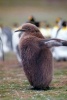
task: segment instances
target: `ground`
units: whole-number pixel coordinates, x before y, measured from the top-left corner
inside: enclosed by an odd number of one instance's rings
[[[30,85],[24,73],[23,69],[19,64],[14,54],[12,52],[11,54],[7,54],[5,55],[5,59],[4,63],[3,61],[0,61],[0,100],[67,100],[67,62],[58,62],[54,61],[54,73],[53,80],[50,85],[50,89],[48,90],[40,90],[42,91],[32,90],[30,89]]]

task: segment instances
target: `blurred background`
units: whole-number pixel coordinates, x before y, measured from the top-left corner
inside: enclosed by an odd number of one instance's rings
[[[11,51],[15,52],[16,56],[17,54],[17,58],[19,57],[18,54],[19,56],[18,49],[19,39],[20,33],[16,32],[18,33],[14,34],[16,29],[21,26],[22,26],[23,23],[27,22],[31,22],[31,23],[36,25],[40,30],[43,36],[47,38],[57,38],[67,40],[67,0],[0,0],[0,59],[2,56],[4,60],[3,54],[4,56],[3,52],[5,53]],[[66,48],[54,49],[52,50],[53,56],[54,58],[58,60],[61,59],[67,60],[67,46]],[[63,52],[66,51],[65,53]],[[19,60],[20,62],[20,59]]]
[[[5,25],[12,26],[13,23],[16,22],[20,24],[21,25],[22,23],[27,21],[29,15],[33,15],[36,19],[36,20],[40,21],[44,20],[42,21],[46,21],[50,24],[53,25],[55,21],[56,18],[59,17],[63,18],[65,21],[67,18],[67,0],[0,0],[0,23]]]

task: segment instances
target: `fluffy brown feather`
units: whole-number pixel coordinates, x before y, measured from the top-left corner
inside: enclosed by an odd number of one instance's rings
[[[52,56],[50,49],[42,42],[41,43],[42,38],[43,40],[44,38],[37,27],[36,26],[32,24],[27,23],[23,25],[21,30],[25,29],[24,30],[26,31],[23,31],[23,37],[22,35],[20,41],[19,45],[20,53],[21,53],[22,65],[25,73],[28,79],[28,80],[33,87],[37,89],[47,89],[45,88],[49,87],[50,84],[52,80],[53,72]]]

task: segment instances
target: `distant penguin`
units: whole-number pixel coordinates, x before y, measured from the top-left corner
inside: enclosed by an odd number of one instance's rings
[[[54,48],[52,53],[55,60],[56,59],[58,61],[63,61],[61,60],[67,61],[67,47],[64,47],[62,46],[58,48]],[[58,32],[56,38],[59,39],[67,40],[67,22],[65,21],[62,22],[62,27]]]
[[[21,29],[17,30],[16,31],[16,32],[21,31],[23,35],[21,36],[19,44],[19,48],[21,56],[22,61],[22,65],[25,73],[27,77],[29,82],[30,82],[31,86],[33,86],[34,89],[48,89],[50,84],[52,80],[53,72],[53,66],[52,55],[50,49],[51,47],[56,46],[67,46],[67,41],[56,39],[50,39],[46,40],[42,35],[39,30],[36,26],[30,23],[26,23],[24,24],[23,24]]]
[[[56,38],[59,30],[62,28],[62,22],[63,22],[62,18],[58,17],[55,22],[55,25],[52,29],[51,34],[51,38]]]

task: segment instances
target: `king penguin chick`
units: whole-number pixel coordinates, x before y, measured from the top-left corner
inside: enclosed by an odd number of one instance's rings
[[[15,31],[18,32],[16,31],[21,31],[23,35],[22,35],[20,39],[19,48],[21,56],[22,61],[22,65],[27,78],[31,86],[33,86],[34,89],[48,89],[52,80],[53,72],[53,66],[52,55],[50,49],[51,47],[56,46],[67,46],[67,41],[62,40],[58,39],[50,39],[46,40],[42,35],[39,30],[36,26],[30,23],[27,23],[23,24],[21,29]]]

